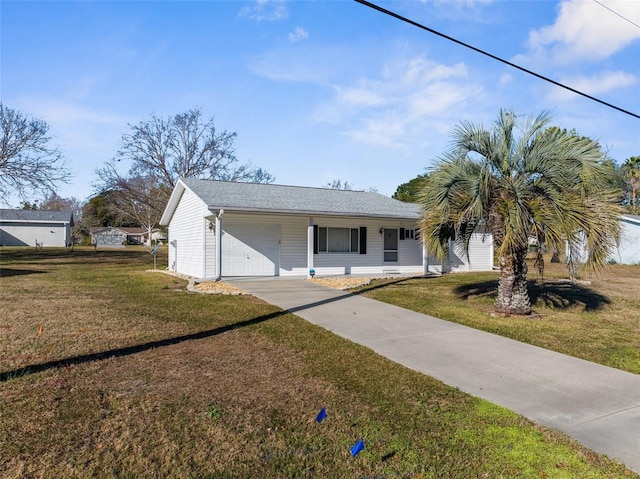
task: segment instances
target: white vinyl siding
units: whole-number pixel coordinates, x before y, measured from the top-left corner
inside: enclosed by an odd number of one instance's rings
[[[465,251],[463,245],[459,243],[452,243],[450,248],[449,261],[443,271],[448,272],[490,271],[493,269],[494,254],[493,256],[493,241],[491,235],[484,233],[474,233],[469,241],[468,255]]]
[[[0,245],[9,246],[36,246],[36,241],[44,247],[65,247],[66,243],[70,241],[71,229],[69,223],[39,223],[13,222],[3,222],[0,226]]]
[[[622,217],[620,221],[621,229],[621,241],[619,246],[612,257],[617,263],[633,265],[634,264],[640,264],[640,218],[637,217],[629,218]]]
[[[303,276],[307,274],[307,238],[309,217],[302,215],[283,215],[233,212],[225,212],[221,218],[223,233],[223,276],[234,275],[260,275]],[[350,235],[349,248],[355,247],[354,232],[366,227],[366,254],[354,253],[350,254],[325,252],[313,255],[316,275],[369,274],[422,274],[422,242],[416,238],[407,238],[406,230],[415,230],[415,225],[408,221],[362,218],[336,217],[313,217],[313,223],[319,227],[341,229]],[[209,222],[204,218],[212,214],[207,207],[193,194],[186,190],[172,218],[169,228],[169,265],[171,270],[198,278],[215,276],[215,232],[209,229]],[[429,261],[429,270],[433,272],[448,271],[455,272],[489,270],[493,268],[491,236],[475,235],[470,246],[470,261],[460,257],[460,252],[452,254],[453,261],[443,267],[431,257]],[[249,269],[247,264],[237,266],[234,270],[229,263],[232,259],[228,254],[225,259],[224,246],[234,231],[238,232],[240,242],[246,244],[241,236],[258,238],[264,235],[272,237],[261,246],[252,247],[255,255],[263,258]],[[396,229],[405,228],[405,239],[398,241],[397,262],[385,264],[383,237],[379,229]],[[243,246],[236,243],[235,251],[238,255]],[[177,241],[176,247],[171,245],[171,241]],[[271,273],[269,261],[275,269]],[[249,234],[253,227],[255,234]]]
[[[346,274],[382,274],[383,243],[379,230],[385,220],[336,217],[314,217],[314,224],[332,228],[347,229],[353,240],[353,230],[359,231],[359,227],[366,227],[367,254],[323,253],[314,255],[314,267],[317,275]],[[279,266],[276,274],[284,276],[291,275],[299,276],[307,274],[307,236],[309,217],[304,216],[225,212],[222,218],[223,232],[226,225],[255,225],[257,231],[265,225],[276,225],[279,230]],[[406,240],[399,243],[399,260],[395,268],[398,272],[420,274],[422,270],[422,261],[421,242],[414,240]],[[211,255],[214,245],[207,246],[207,257]],[[225,267],[223,258],[223,269],[228,273]],[[397,221],[393,227],[399,227]]]
[[[214,241],[210,238],[214,233],[208,230],[208,221],[204,218],[210,214],[208,208],[200,199],[187,189],[185,190],[169,224],[169,245],[168,249],[169,269],[178,273],[199,278],[212,275],[213,272],[205,271],[205,266],[215,265],[215,251],[215,247],[208,247],[205,255],[205,235],[207,239],[207,245],[213,245]]]

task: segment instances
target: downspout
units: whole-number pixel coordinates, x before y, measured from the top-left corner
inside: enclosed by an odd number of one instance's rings
[[[222,238],[222,223],[221,218],[225,210],[221,209],[216,213],[215,220],[215,231],[216,253],[216,262],[215,281],[220,281],[222,276],[222,246],[221,242]]]
[[[309,217],[308,221],[307,238],[307,278],[312,278],[315,273],[314,266],[314,222],[313,217]]]

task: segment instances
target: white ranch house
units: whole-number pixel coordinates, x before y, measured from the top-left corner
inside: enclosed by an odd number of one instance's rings
[[[417,227],[420,214],[418,205],[401,202],[373,192],[190,179],[180,179],[173,191],[160,222],[168,227],[168,262],[170,271],[201,279],[215,279],[238,276],[308,276],[312,271],[317,275],[372,274],[425,274],[429,272],[491,270],[493,266],[493,246],[490,236],[478,234],[472,239],[468,258],[457,248],[452,248],[451,260],[444,267],[430,258],[420,242]]]
[[[72,238],[73,215],[71,211],[26,210],[6,209],[0,209],[0,246],[24,246],[65,247],[71,244]]]

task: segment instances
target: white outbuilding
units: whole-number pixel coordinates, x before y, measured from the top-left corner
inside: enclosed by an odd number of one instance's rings
[[[19,246],[64,247],[71,244],[71,229],[73,225],[73,215],[71,211],[22,210],[8,209],[0,209],[0,245],[7,246]]]
[[[624,215],[620,217],[621,233],[621,241],[619,246],[614,253],[611,259],[620,264],[640,264],[640,216],[636,215]]]

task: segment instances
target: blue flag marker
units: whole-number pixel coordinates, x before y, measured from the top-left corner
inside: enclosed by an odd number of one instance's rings
[[[316,420],[319,424],[320,423],[327,417],[326,409],[324,408],[322,408],[320,412],[318,414],[316,418]]]
[[[363,450],[365,449],[364,442],[363,444],[363,439],[360,439],[351,449],[351,453],[353,457],[354,457]]]

